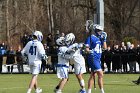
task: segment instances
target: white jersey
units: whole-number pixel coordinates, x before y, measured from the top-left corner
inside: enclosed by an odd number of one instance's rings
[[[85,64],[85,62],[84,58],[81,53],[80,47],[78,43],[76,43],[72,44],[72,45],[68,47],[68,51],[72,51],[72,50],[74,51],[70,53],[75,62],[79,64]]]
[[[58,55],[58,59],[57,70],[57,77],[61,79],[64,78],[68,78],[68,73],[69,63],[69,59],[65,58],[64,55],[65,57],[65,52],[66,52],[68,48],[65,46],[61,46],[63,47],[59,47]]]
[[[86,71],[85,64],[85,60],[81,53],[81,50],[80,50],[82,46],[80,44],[76,43],[72,44],[72,45],[68,47],[68,51],[73,51],[69,54],[73,57],[70,57],[73,59],[74,63],[75,74],[85,73]]]
[[[36,40],[32,40],[34,41],[29,41],[26,45],[21,52],[24,56],[25,53],[28,57],[29,64],[40,63],[41,63],[41,59],[42,55],[45,55],[45,51],[43,45],[40,41]]]
[[[62,64],[68,66],[69,66],[69,60],[65,58],[64,59],[64,55],[68,48],[65,46],[61,46],[60,48],[59,46],[58,55],[58,64]]]

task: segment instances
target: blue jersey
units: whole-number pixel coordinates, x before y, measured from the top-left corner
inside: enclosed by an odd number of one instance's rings
[[[88,63],[92,70],[96,70],[101,69],[100,62],[101,64],[100,60],[102,52],[101,46],[101,42],[99,38],[94,35],[92,35],[88,37],[85,42],[85,45],[90,48],[91,52],[88,56]]]

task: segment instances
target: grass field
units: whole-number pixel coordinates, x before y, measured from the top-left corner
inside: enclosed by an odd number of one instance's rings
[[[140,93],[140,85],[136,85],[131,82],[132,80],[136,80],[139,76],[139,74],[105,74],[104,77],[104,87],[105,93]],[[30,74],[0,74],[0,93],[26,93],[31,76]],[[59,79],[57,79],[56,74],[40,74],[38,79],[39,83],[39,86],[43,89],[43,93],[54,93],[53,90],[55,86],[56,86],[59,81]],[[78,91],[80,88],[78,84],[78,82],[74,75],[75,74],[70,74],[70,78],[68,82],[64,88],[63,93],[78,93]],[[86,86],[87,89],[87,83],[89,75],[90,74],[84,74],[84,75]],[[95,91],[93,88],[92,93],[100,93],[97,83],[96,84],[97,88]],[[31,92],[34,93],[34,92],[35,91]]]

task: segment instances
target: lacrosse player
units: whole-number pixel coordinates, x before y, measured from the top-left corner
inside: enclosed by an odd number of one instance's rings
[[[42,43],[41,42],[43,38],[43,36],[41,32],[39,31],[35,31],[33,34],[33,40],[28,42],[21,52],[22,54],[23,55],[28,57],[28,60],[30,68],[30,72],[32,73],[32,78],[29,85],[29,89],[28,89],[27,93],[31,93],[32,88],[34,87],[36,93],[41,93],[42,91],[42,89],[38,88],[37,82],[37,78],[40,71],[42,59],[46,60],[47,58],[47,56],[46,56],[44,48]]]
[[[57,77],[61,79],[59,82],[59,83],[56,87],[54,91],[56,93],[62,93],[62,90],[64,86],[68,80],[68,73],[69,63],[69,59],[65,58],[65,52],[66,52],[68,48],[65,46],[63,45],[65,45],[64,42],[64,37],[60,37],[56,40],[56,44],[60,46],[58,52],[58,57],[57,72]]]
[[[83,46],[82,47],[83,44],[74,43],[73,45],[73,43],[75,39],[75,37],[73,33],[70,33],[66,35],[65,38],[65,42],[68,47],[68,49],[66,53],[71,55],[71,58],[74,62],[74,68],[75,74],[78,80],[79,84],[80,85],[82,89],[79,90],[79,93],[86,93],[85,87],[85,83],[82,75],[86,72],[85,64],[85,60],[81,53],[81,49]]]
[[[89,37],[88,36],[85,42],[86,48],[87,49],[85,49],[88,54],[88,63],[91,68],[91,72],[90,77],[88,83],[88,89],[87,93],[91,93],[91,91],[95,77],[96,72],[98,76],[98,84],[101,91],[101,93],[104,93],[103,84],[103,72],[101,68],[101,60],[100,60],[102,52],[102,45],[103,45],[106,47],[104,44],[105,41],[106,41],[106,37],[107,37],[106,33],[103,32],[103,27],[97,24],[94,25],[92,21],[90,20],[88,20],[86,26],[86,30],[91,33]],[[101,41],[102,39],[103,41],[103,42]],[[92,33],[95,32],[94,34]]]

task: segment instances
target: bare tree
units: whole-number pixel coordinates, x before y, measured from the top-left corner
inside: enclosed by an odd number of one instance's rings
[[[10,39],[11,41],[10,36],[9,28],[10,30],[9,25],[9,0],[6,0],[6,31],[7,41],[9,45],[10,43]]]
[[[109,22],[115,35],[117,40],[123,40],[124,37],[129,34],[129,29],[131,23],[132,26],[132,20],[134,20],[134,15],[138,12],[135,12],[135,10],[139,0],[132,0],[134,1],[130,0],[105,0],[106,10],[106,21]]]
[[[83,42],[86,36],[85,29],[85,24],[86,20],[91,19],[91,21],[94,17],[94,13],[96,12],[96,0],[0,0],[0,1],[2,5],[0,9],[4,9],[0,11],[1,13],[2,11],[5,15],[6,16],[2,16],[1,25],[2,23],[1,30],[2,35],[0,38],[4,38],[4,34],[5,34],[8,44],[13,43],[16,45],[20,43],[20,36],[21,36],[25,33],[31,34],[35,30],[41,30],[43,33],[45,38],[49,32],[50,33],[55,34],[55,31],[58,30],[67,34],[67,33],[71,32],[75,34],[76,36],[76,40],[79,42]],[[140,10],[139,6],[140,4],[140,0],[104,0],[105,6],[105,30],[108,34],[109,39],[112,40],[120,40],[120,41],[127,36],[133,36],[138,38],[139,40],[139,34],[140,15],[139,17]]]
[[[47,11],[48,16],[49,26],[49,31],[50,33],[54,33],[54,25],[53,12],[53,4],[52,0],[47,0],[47,7],[48,13]]]

